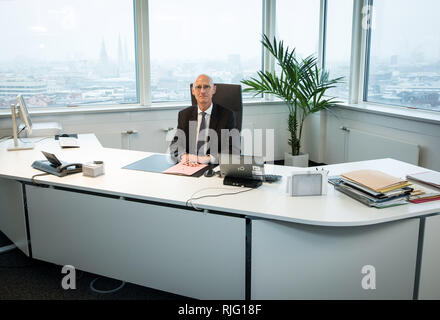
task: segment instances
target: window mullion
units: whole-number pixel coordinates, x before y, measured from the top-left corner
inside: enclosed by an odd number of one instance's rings
[[[275,25],[276,17],[276,0],[263,0],[263,32],[271,41],[276,33],[276,23]],[[262,70],[266,72],[274,72],[275,68],[275,60],[268,50],[262,46],[262,50],[263,63]],[[264,97],[267,100],[271,100],[274,98],[269,95],[265,94]]]
[[[149,31],[148,0],[135,0],[136,16],[136,20],[135,24],[136,32],[136,45],[137,65],[136,63],[137,71],[137,85],[139,96],[139,101],[141,106],[151,105],[151,81],[150,70]]]
[[[365,63],[366,59],[367,39],[367,30],[363,26],[363,8],[368,4],[368,0],[360,1],[354,0],[353,9],[352,36],[351,51],[350,73],[349,86],[349,103],[356,104],[362,102],[363,91],[364,87]]]
[[[319,28],[318,57],[318,66],[319,64],[323,70],[325,67],[325,51],[326,41],[327,19],[327,0],[321,0],[320,3],[320,15]]]

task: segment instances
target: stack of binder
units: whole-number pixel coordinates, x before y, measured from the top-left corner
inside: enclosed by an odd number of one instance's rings
[[[422,203],[432,201],[440,200],[440,190],[435,190],[413,183],[412,185],[413,189],[414,189],[409,198],[409,201],[413,203]]]
[[[336,190],[340,191],[357,200],[371,207],[384,208],[398,205],[407,204],[408,195],[414,190],[410,186],[409,182],[389,175],[383,172],[376,170],[357,170],[329,178],[329,182],[334,184]]]
[[[414,174],[411,174],[407,175],[407,178],[410,179],[423,183],[436,188],[440,189],[440,174],[439,172],[429,171],[425,171],[427,172],[422,172]]]
[[[430,201],[440,200],[440,173],[432,171],[423,172],[412,174],[407,175],[407,179],[410,179],[428,186],[428,188],[415,183],[413,184],[414,190],[411,194],[409,201],[413,203],[422,203]]]

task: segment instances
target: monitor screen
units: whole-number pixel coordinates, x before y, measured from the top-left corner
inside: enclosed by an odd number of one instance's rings
[[[25,101],[22,95],[21,94],[17,96],[17,98],[19,105],[20,112],[20,116],[25,125],[28,135],[31,135],[32,131],[32,124],[29,112],[28,111]]]

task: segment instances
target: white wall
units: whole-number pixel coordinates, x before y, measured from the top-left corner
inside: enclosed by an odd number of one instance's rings
[[[340,108],[333,108],[331,113],[327,111],[323,121],[319,114],[312,115],[307,121],[306,136],[306,144],[309,151],[311,160],[331,164],[344,162],[345,148],[346,131],[341,130],[341,126],[380,136],[413,144],[417,144],[420,150],[419,161],[418,165],[424,167],[434,170],[440,171],[440,123],[396,117],[396,116],[372,113],[354,109]],[[363,148],[374,148],[374,145],[365,140]],[[321,128],[324,133],[323,145],[320,144],[320,140]],[[320,147],[322,147],[322,159],[319,158]],[[393,153],[388,156],[393,158]]]
[[[179,109],[160,109],[156,110],[116,112],[82,113],[69,113],[53,115],[43,115],[31,114],[32,122],[47,122],[56,121],[60,123],[65,133],[95,133],[104,147],[129,149],[143,151],[166,153],[169,144],[166,140],[167,132],[163,129],[176,128]],[[287,127],[287,110],[284,105],[274,104],[261,105],[245,106],[243,113],[243,120],[242,129],[250,129],[253,133],[255,129],[275,129],[275,146],[274,150],[275,160],[283,160],[284,152],[288,150],[287,139],[288,134]],[[11,118],[6,116],[0,118],[0,136],[11,134]],[[124,133],[128,130],[138,131],[136,134],[128,135]],[[263,146],[265,141],[265,136],[263,131]]]
[[[310,160],[330,164],[344,162],[345,146],[345,132],[339,128],[343,126],[416,144],[420,146],[420,152],[419,165],[431,169],[440,171],[440,123],[432,123],[367,112],[351,109],[336,107],[322,116],[318,113],[310,116],[306,121],[303,136],[302,151],[310,152]],[[122,148],[145,151],[160,152],[166,152],[168,144],[165,140],[166,133],[163,129],[176,128],[178,109],[157,110],[144,111],[109,112],[93,113],[75,113],[40,116],[33,114],[32,118],[34,122],[57,121],[62,124],[64,132],[73,133],[87,133],[94,132],[105,147]],[[275,129],[275,160],[283,160],[285,151],[289,151],[287,124],[287,107],[283,104],[262,104],[257,105],[245,105],[243,115],[243,129]],[[10,117],[0,117],[0,136],[9,134],[11,125]],[[139,133],[129,136],[122,133],[128,130],[135,130]],[[366,143],[365,148],[374,147]]]

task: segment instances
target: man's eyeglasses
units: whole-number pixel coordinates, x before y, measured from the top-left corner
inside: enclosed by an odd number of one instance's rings
[[[200,91],[202,88],[206,90],[210,89],[212,87],[209,85],[198,85],[194,87],[196,89],[194,90]]]

